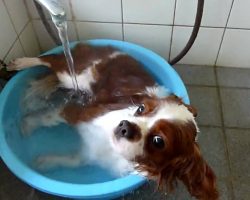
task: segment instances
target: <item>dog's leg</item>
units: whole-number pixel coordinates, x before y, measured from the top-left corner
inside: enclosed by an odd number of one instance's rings
[[[50,67],[51,64],[48,62],[43,61],[43,59],[36,57],[31,58],[29,57],[25,57],[21,58],[18,58],[10,62],[8,66],[7,65],[7,70],[10,71],[17,71],[22,70],[26,68],[29,68],[34,66],[41,65],[45,66]]]
[[[82,157],[78,154],[74,154],[76,155],[53,155],[39,156],[36,160],[35,158],[34,166],[36,169],[44,171],[45,170],[49,170],[58,167],[65,167],[74,168],[84,164],[82,161]]]
[[[29,114],[24,117],[21,121],[21,132],[23,136],[27,136],[32,134],[32,132],[38,128],[43,126],[48,127],[55,126],[61,123],[65,122],[65,120],[61,117],[60,112],[61,112],[60,109],[55,109],[53,110],[49,109],[46,111],[40,111]]]
[[[22,107],[22,111],[25,113],[30,113],[39,110],[39,109],[48,107],[49,101],[48,101],[51,96],[54,92],[56,92],[59,87],[60,84],[55,74],[53,73],[52,73],[47,75],[43,78],[36,80],[35,80],[30,83],[30,87],[26,90],[24,95],[23,96],[21,101]]]
[[[65,58],[66,57],[62,54],[53,54],[49,55],[45,55],[40,57],[26,57],[14,59],[15,60],[11,61],[7,67],[8,72],[9,71],[13,71],[16,70],[18,71],[27,68],[33,67],[38,65],[42,65],[52,69],[54,72],[58,71],[62,71],[67,70],[67,64]]]

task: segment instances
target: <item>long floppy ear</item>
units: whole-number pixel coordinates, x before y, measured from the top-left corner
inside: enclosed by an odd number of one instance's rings
[[[219,194],[216,185],[216,177],[214,173],[202,157],[198,146],[195,142],[194,146],[194,150],[192,155],[187,157],[188,156],[183,156],[173,159],[169,165],[161,171],[160,178],[160,184],[166,184],[171,191],[173,188],[173,183],[178,179],[182,181],[187,188],[190,194],[195,197],[199,200],[218,200]]]
[[[194,117],[197,117],[198,113],[197,115],[197,109],[191,105],[189,105],[185,104],[185,105],[189,111],[193,114]]]
[[[194,144],[194,148],[193,159],[190,163],[188,168],[186,170],[182,177],[180,177],[180,178],[187,187],[191,195],[195,196],[197,199],[206,200],[217,200],[219,196],[216,185],[216,177],[214,173],[210,167],[207,163],[202,157],[199,148],[197,144]]]

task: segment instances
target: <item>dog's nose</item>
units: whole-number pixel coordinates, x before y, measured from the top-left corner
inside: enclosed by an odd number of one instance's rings
[[[133,137],[133,130],[132,125],[129,121],[125,120],[122,120],[117,127],[115,133],[117,137],[123,137],[129,139]]]

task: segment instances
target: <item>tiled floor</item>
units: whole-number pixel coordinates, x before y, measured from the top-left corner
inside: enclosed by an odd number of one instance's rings
[[[192,104],[198,108],[198,121],[200,126],[201,132],[199,136],[199,142],[204,156],[215,171],[217,175],[219,188],[222,200],[250,200],[250,160],[249,156],[250,152],[250,69],[218,68],[199,66],[176,66],[176,68],[186,84]],[[0,200],[48,200],[63,199],[39,192],[26,185],[13,176],[1,161],[0,164]],[[187,200],[191,199],[183,187],[179,187],[174,194],[170,195],[155,190],[155,186],[153,182],[148,182],[139,189],[119,199],[130,200]]]

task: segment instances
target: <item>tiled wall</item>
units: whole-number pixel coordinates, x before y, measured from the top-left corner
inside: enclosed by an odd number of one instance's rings
[[[5,60],[3,61],[8,62],[13,58],[25,56],[25,55],[30,56],[38,55],[40,51],[35,33],[33,29],[33,26],[29,17],[23,0],[0,0],[0,59]]]
[[[186,43],[190,35],[196,12],[197,0],[61,0],[66,10],[68,18],[69,34],[70,40],[83,40],[95,38],[109,38],[128,41],[140,44],[155,51],[167,59],[175,57]],[[206,65],[213,65],[235,67],[250,67],[250,53],[248,53],[250,48],[250,1],[246,0],[205,0],[203,21],[201,29],[194,45],[185,58],[179,62],[185,64]],[[5,46],[0,51],[0,56],[6,55],[12,46],[20,49],[13,53],[17,55],[24,54],[31,55],[37,54],[37,45],[35,41],[37,39],[42,52],[51,48],[55,45],[45,30],[33,4],[33,0],[25,0],[26,2],[31,23],[29,23],[28,17],[22,0],[0,0],[1,4],[6,3],[3,7],[0,4],[0,16],[0,22],[4,19],[1,26],[7,26],[3,29],[11,33],[0,32],[0,47]],[[32,31],[32,24],[37,35],[30,37]],[[34,51],[29,47],[31,43],[36,45],[36,50]],[[33,37],[33,41],[29,40]],[[6,35],[8,35],[8,41]]]

